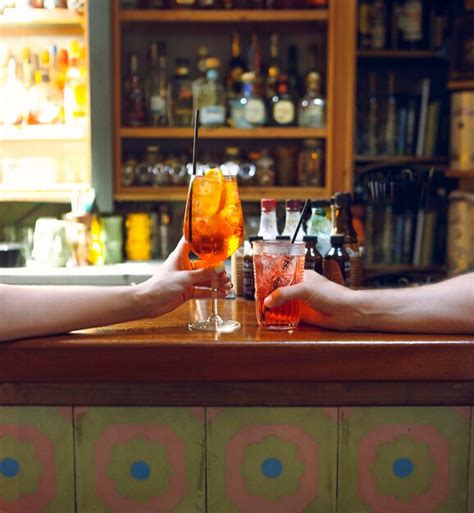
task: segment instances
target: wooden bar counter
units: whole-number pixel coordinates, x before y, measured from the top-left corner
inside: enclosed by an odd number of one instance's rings
[[[176,311],[161,318],[127,323],[55,336],[0,343],[0,405],[71,405],[214,406],[395,405],[474,405],[474,337],[436,335],[338,332],[303,326],[291,332],[268,331],[257,327],[253,302],[238,299],[219,302],[222,316],[239,320],[243,327],[232,335],[190,331],[186,324],[192,320],[207,315],[208,302],[189,302]]]

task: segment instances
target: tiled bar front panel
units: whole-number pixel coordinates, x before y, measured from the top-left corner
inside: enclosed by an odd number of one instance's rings
[[[468,407],[263,408],[110,408],[0,407],[0,513],[338,513],[472,513],[474,509],[474,434],[473,409]]]

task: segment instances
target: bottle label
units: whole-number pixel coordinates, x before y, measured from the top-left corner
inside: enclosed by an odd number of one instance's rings
[[[266,120],[265,110],[265,106],[262,100],[258,99],[249,99],[245,106],[245,117],[246,121],[254,125],[264,124]]]
[[[273,116],[276,123],[283,125],[289,124],[293,122],[295,118],[295,109],[294,105],[291,101],[287,100],[281,100],[275,104],[273,108]]]
[[[225,121],[225,110],[223,106],[207,106],[200,109],[200,121],[202,125],[223,125]]]
[[[307,107],[307,108],[304,112],[304,126],[316,128],[324,128],[325,124],[324,113],[324,109],[320,106],[312,105]]]
[[[245,299],[249,299],[253,300],[255,297],[254,271],[253,264],[253,258],[249,257],[244,257],[243,268],[243,295]]]
[[[166,99],[163,98],[158,95],[153,95],[150,100],[150,108],[152,113],[158,115],[166,115],[167,111]]]
[[[403,34],[405,40],[411,42],[419,42],[422,38],[422,5],[421,1],[407,1],[404,6],[400,18],[400,23],[399,27]]]

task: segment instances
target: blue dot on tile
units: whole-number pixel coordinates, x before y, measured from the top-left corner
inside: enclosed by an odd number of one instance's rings
[[[20,466],[17,460],[10,458],[5,458],[2,460],[0,460],[0,474],[8,478],[13,478],[17,476],[20,471]]]
[[[147,480],[149,477],[151,472],[150,467],[146,462],[142,461],[135,461],[131,466],[131,467],[130,471],[133,478],[137,480]]]
[[[393,473],[398,477],[402,478],[406,478],[410,476],[413,472],[414,468],[412,461],[408,458],[399,458],[393,462]]]
[[[281,475],[283,468],[282,464],[280,460],[276,458],[268,458],[262,462],[261,468],[262,474],[266,477],[272,479],[279,477]]]

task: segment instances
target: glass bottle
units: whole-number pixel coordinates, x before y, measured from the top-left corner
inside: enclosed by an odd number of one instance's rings
[[[261,206],[260,227],[258,232],[258,236],[263,238],[263,240],[275,240],[278,235],[277,223],[276,208],[276,199],[261,199]]]
[[[362,285],[362,262],[357,234],[353,226],[351,207],[352,200],[350,193],[335,193],[335,228],[333,234],[344,235],[344,249],[349,256],[351,265],[349,284],[350,288],[360,288]]]
[[[256,181],[256,184],[260,186],[274,186],[276,181],[276,177],[275,160],[271,155],[268,149],[263,149],[259,158],[255,161],[256,171],[255,177]]]
[[[246,65],[243,60],[242,55],[240,35],[238,31],[234,31],[232,35],[231,52],[231,59],[228,66],[228,71],[226,83],[227,87],[227,96],[230,102],[237,97],[239,97],[242,91],[242,76],[246,69]]]
[[[298,185],[303,186],[324,186],[324,167],[323,163],[324,155],[324,150],[323,143],[315,139],[307,139],[303,141],[303,149],[299,152],[297,173],[298,181]]]
[[[225,95],[224,88],[219,79],[219,74],[218,70],[220,63],[217,58],[208,58],[206,62],[207,70],[207,75],[205,80],[197,88],[196,92],[195,105],[199,112],[199,119],[202,126],[224,126],[226,117],[225,104]]]
[[[288,199],[285,203],[285,222],[284,229],[281,235],[286,236],[293,237],[295,231],[299,221],[301,213],[301,201],[297,199]],[[296,239],[298,241],[303,241],[304,233],[303,226],[301,226],[298,232]]]
[[[301,96],[302,92],[301,76],[299,70],[299,54],[298,47],[294,45],[290,45],[288,48],[287,61],[287,73],[288,77],[289,89],[290,93],[293,97],[298,98]]]
[[[272,101],[273,97],[277,95],[277,90],[278,80],[280,75],[279,52],[279,35],[276,33],[272,33],[270,36],[270,58],[266,76],[265,85],[265,97],[269,103]]]
[[[323,272],[322,269],[323,258],[316,247],[318,240],[317,236],[306,235],[302,238],[306,245],[305,264],[305,269],[309,270],[313,270],[322,275]]]
[[[121,184],[124,186],[130,186],[135,185],[136,177],[136,169],[138,162],[136,158],[132,155],[128,155],[125,160],[122,164],[121,169]]]
[[[423,5],[423,0],[401,0],[398,19],[398,47],[405,49],[419,49],[424,47],[424,27],[429,9]]]
[[[10,58],[7,67],[7,75],[6,82],[0,86],[0,124],[11,125],[21,124],[27,116],[28,97],[27,92],[23,84],[17,79],[16,70],[16,63],[14,58]]]
[[[395,94],[395,76],[393,72],[388,72],[388,94],[386,111],[385,130],[385,153],[392,156],[396,154],[397,150],[397,104]]]
[[[169,0],[169,4],[170,8],[194,8],[196,5],[196,0]]]
[[[372,49],[382,49],[386,47],[386,0],[375,0],[373,4],[372,10],[371,45]]]
[[[145,88],[149,125],[155,127],[164,126],[168,125],[167,91],[166,74],[166,42],[154,42],[150,44],[149,53],[149,67],[145,79]]]
[[[324,97],[320,95],[320,75],[316,72],[310,72],[307,77],[306,82],[306,95],[302,97],[299,103],[298,116],[298,122],[299,126],[317,128],[324,128],[326,124],[326,101]]]
[[[329,201],[325,200],[317,200],[312,202],[312,215],[308,223],[308,235],[314,236],[318,236],[317,248],[321,255],[325,255],[330,248],[330,236],[332,227],[330,221],[327,216],[327,210],[329,209],[330,205]]]
[[[253,72],[243,73],[242,79],[243,81],[243,92],[239,102],[232,105],[232,111],[231,115],[233,126],[241,128],[249,128],[266,125],[267,117],[266,105],[262,97],[256,93],[254,89],[255,81],[255,75]]]
[[[127,126],[131,126],[135,127],[144,126],[146,121],[146,104],[145,93],[141,76],[139,74],[139,67],[138,54],[134,53],[130,53],[130,63],[129,74],[124,83],[124,122]]]
[[[251,36],[251,42],[248,53],[249,53],[248,64],[249,62],[249,71],[253,72],[254,76],[253,83],[254,81],[254,90],[256,95],[263,97],[265,96],[265,89],[263,73],[262,71],[263,67],[263,63],[262,52],[259,40],[258,34],[254,33]]]
[[[242,164],[241,160],[240,149],[237,147],[227,147],[225,150],[225,159],[224,163],[220,166],[225,176],[239,176],[241,164]]]
[[[218,1],[216,0],[198,0],[198,7],[202,9],[214,9],[218,7]]]
[[[255,285],[254,276],[253,253],[253,243],[257,240],[263,240],[263,237],[259,236],[251,236],[244,244],[243,274],[243,298],[250,300],[255,300]]]
[[[150,145],[146,147],[146,151],[144,155],[143,161],[138,164],[135,169],[135,184],[139,186],[148,186],[152,184],[154,169],[155,165],[161,162],[162,158],[160,154],[160,150],[159,146],[155,145]]]
[[[171,218],[169,208],[166,204],[161,204],[159,209],[160,225],[159,229],[160,233],[160,258],[165,259],[169,256],[170,252],[170,234]]]
[[[189,59],[178,58],[176,61],[176,67],[175,76],[171,84],[169,84],[168,91],[169,118],[171,126],[184,127],[192,126],[193,120],[193,101],[192,82],[189,73]]]
[[[245,158],[240,167],[239,172],[237,179],[239,185],[248,186],[253,185],[255,180],[256,170],[255,159],[259,156],[258,152],[249,152],[246,160]]]
[[[295,103],[289,91],[288,76],[284,74],[281,74],[278,80],[277,89],[277,94],[272,99],[272,121],[275,126],[291,126],[295,125],[296,113]]]
[[[359,8],[358,17],[358,45],[359,49],[366,49],[370,48],[371,44],[371,32],[372,10],[372,2],[369,0],[360,0],[358,10]]]
[[[378,102],[376,94],[376,74],[372,71],[369,75],[369,92],[368,115],[368,125],[367,129],[368,135],[368,155],[375,156],[378,154],[378,134],[377,130],[378,116]]]
[[[148,0],[147,5],[148,8],[151,9],[161,9],[166,8],[166,0]]]
[[[28,93],[29,123],[34,124],[54,124],[62,121],[63,105],[68,106],[65,102],[63,103],[63,96],[60,90],[51,83],[49,72],[49,52],[45,51],[40,53],[40,62],[41,68],[36,75],[36,84],[29,89]],[[66,123],[72,121],[66,116]],[[66,115],[69,109],[65,109]]]
[[[350,278],[350,269],[351,265],[349,256],[343,247],[344,239],[344,235],[332,235],[330,240],[331,244],[331,247],[324,257],[323,260],[323,274],[327,279],[344,286],[349,286]]]

